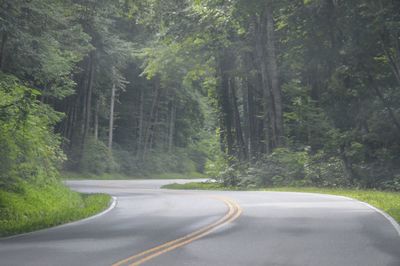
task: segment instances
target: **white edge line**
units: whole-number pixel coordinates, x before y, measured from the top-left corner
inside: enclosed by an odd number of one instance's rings
[[[24,236],[26,236],[40,232],[42,232],[55,229],[74,225],[81,223],[87,222],[88,221],[99,217],[109,212],[116,207],[118,201],[117,197],[113,196],[110,197],[112,197],[112,201],[109,207],[105,210],[100,213],[94,215],[83,219],[70,222],[63,224],[58,225],[51,227],[41,229],[25,233],[4,237],[0,237],[0,241],[5,240],[17,238]]]
[[[380,214],[387,220],[389,221],[394,228],[398,235],[399,237],[400,235],[400,226],[398,222],[392,217],[388,214],[382,210],[371,205],[367,203],[353,198],[340,195],[329,194],[317,193],[297,192],[286,192],[289,193],[294,193],[307,194],[311,194],[318,195],[335,197],[353,201],[360,203]]]
[[[362,204],[372,209],[380,214],[389,221],[397,232],[399,237],[400,235],[400,226],[394,218],[382,210],[379,209],[365,202],[353,199],[354,200],[361,203]]]
[[[360,203],[373,210],[381,215],[387,220],[389,221],[394,228],[400,237],[400,226],[399,224],[394,218],[384,211],[378,208],[373,206],[370,204],[360,200],[345,196],[329,194],[324,194],[314,193],[316,194],[323,195],[327,195],[345,199],[354,201]]]

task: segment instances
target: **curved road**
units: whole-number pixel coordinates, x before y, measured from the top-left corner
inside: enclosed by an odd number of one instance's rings
[[[305,266],[400,266],[400,235],[393,225],[378,212],[359,202],[345,198],[326,195],[298,193],[270,192],[228,192],[159,190],[160,186],[177,180],[138,180],[134,181],[68,181],[68,185],[76,190],[84,192],[105,192],[117,197],[116,207],[99,217],[11,238],[0,240],[0,265],[8,266],[35,265],[39,266],[54,265],[58,266],[69,265],[163,265],[202,265],[206,266],[219,265]]]

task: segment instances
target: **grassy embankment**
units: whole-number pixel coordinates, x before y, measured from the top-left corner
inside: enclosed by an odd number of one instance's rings
[[[186,174],[180,173],[171,173],[151,174],[134,176],[130,175],[125,175],[117,173],[106,173],[99,175],[92,174],[88,173],[64,172],[63,172],[61,177],[65,180],[81,180],[85,179],[108,180],[124,180],[147,179],[191,179],[206,178],[206,175],[197,172],[185,173]]]
[[[56,183],[39,187],[26,183],[19,184],[15,192],[0,191],[0,236],[5,236],[32,231],[57,225],[77,220],[91,216],[104,210],[109,206],[111,199],[110,195],[100,194],[81,194],[70,190],[60,183]]]
[[[299,192],[316,193],[329,194],[349,197],[371,204],[371,205],[384,211],[393,217],[398,222],[400,222],[400,193],[396,192],[390,192],[370,190],[347,189],[335,188],[298,187],[278,187],[276,188],[267,188],[253,189],[259,191],[269,191],[292,192]],[[193,183],[181,184],[172,184],[164,186],[162,188],[173,189],[182,189],[205,190],[244,190],[237,187],[225,187],[218,183],[199,183],[191,182]]]

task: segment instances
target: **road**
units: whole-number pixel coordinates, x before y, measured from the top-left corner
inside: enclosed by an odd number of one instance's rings
[[[134,181],[69,181],[68,185],[74,189],[83,192],[105,192],[117,197],[117,205],[105,214],[91,219],[15,237],[0,240],[0,266],[24,265],[51,266],[76,265],[160,265],[164,266],[177,265],[211,266],[215,265],[306,266],[400,266],[400,236],[392,224],[378,212],[359,202],[347,198],[316,194],[275,192],[228,192],[159,190],[160,185],[175,181],[167,180],[138,180]]]

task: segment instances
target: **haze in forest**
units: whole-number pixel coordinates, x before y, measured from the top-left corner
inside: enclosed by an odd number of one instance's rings
[[[324,187],[355,188],[400,191],[400,2],[388,0],[278,0],[168,0],[55,0],[0,0],[0,197],[4,202],[28,190],[40,192],[53,187],[62,190],[61,198],[72,193],[61,184],[62,178],[134,178],[201,177],[214,179],[223,186],[242,188],[279,187]]]

